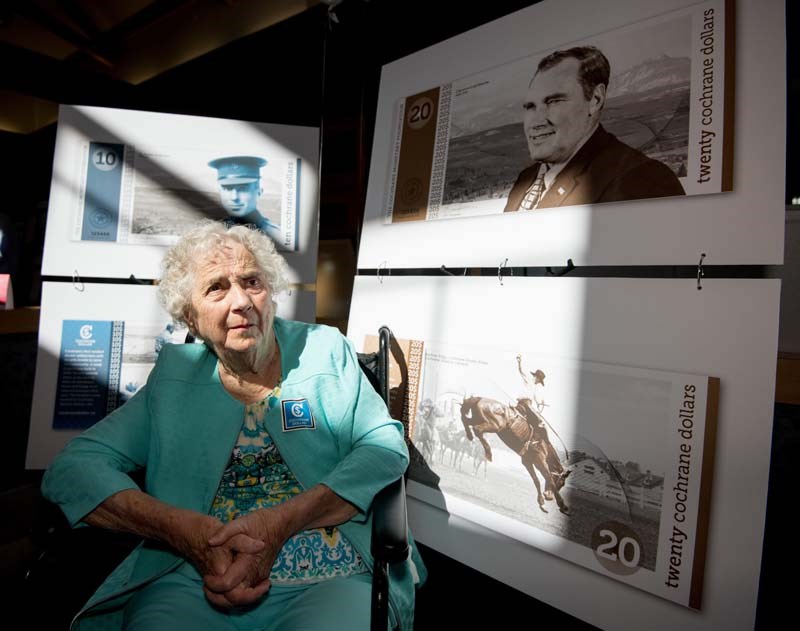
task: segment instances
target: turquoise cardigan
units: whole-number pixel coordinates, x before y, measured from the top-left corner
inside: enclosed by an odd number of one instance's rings
[[[204,345],[165,345],[145,386],[123,406],[70,442],[48,469],[42,482],[43,495],[60,506],[73,527],[112,494],[137,487],[127,473],[145,468],[145,492],[169,504],[207,514],[241,428],[245,407],[221,386],[215,355]],[[285,431],[281,404],[270,411],[264,421],[283,458],[305,489],[322,483],[356,507],[360,513],[339,527],[371,568],[371,502],[377,492],[404,472],[409,460],[401,423],[391,419],[383,402],[361,372],[352,344],[333,328],[275,319],[274,327],[281,353],[282,374],[281,399],[307,399],[314,419],[314,427]],[[185,560],[153,541],[144,541],[115,569],[74,619],[72,629],[120,628],[124,604],[136,590],[179,566]],[[391,568],[390,601],[403,631],[412,629],[415,585],[425,579],[425,568],[412,541],[412,553],[407,562]]]

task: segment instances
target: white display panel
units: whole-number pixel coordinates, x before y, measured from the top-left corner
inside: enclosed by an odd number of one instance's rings
[[[230,219],[257,224],[271,237],[290,265],[290,281],[312,283],[316,277],[318,193],[318,132],[316,128],[279,125],[170,114],[90,107],[60,106],[42,271],[44,275],[93,277],[158,278],[160,261],[166,248],[201,218]]]
[[[71,438],[129,398],[144,384],[153,366],[160,346],[164,343],[183,343],[187,330],[172,326],[171,319],[158,303],[155,285],[78,284],[45,282],[42,289],[42,302],[39,326],[39,341],[26,464],[27,469],[44,469]],[[277,316],[314,323],[315,292],[292,290],[290,294],[278,296]]]
[[[701,608],[709,492],[712,479],[718,380],[703,376],[587,362],[564,361],[540,354],[536,348],[499,349],[493,345],[457,345],[423,341],[424,361],[414,367],[422,377],[410,432],[412,456],[408,474],[410,496],[617,580],[688,607]]]
[[[504,278],[456,277],[384,277],[382,283],[372,276],[356,278],[348,335],[359,348],[380,325],[388,325],[398,339],[424,340],[428,348],[480,347],[498,354],[534,349],[540,361],[595,363],[643,372],[649,370],[718,377],[721,385],[702,601],[698,612],[615,581],[542,550],[484,519],[478,510],[469,513],[468,500],[442,493],[447,510],[435,507],[425,495],[431,487],[409,482],[409,521],[416,538],[427,545],[577,617],[605,629],[752,629],[755,619],[768,481],[780,282],[769,280],[707,280],[699,292],[694,280]],[[663,493],[672,504],[672,488]],[[464,387],[477,394],[474,382]],[[746,506],[747,519],[740,518]]]
[[[626,0],[600,4],[586,0],[548,1],[531,6],[383,67],[358,268],[497,266],[508,257],[508,266],[564,265],[570,257],[576,265],[655,265],[696,263],[703,252],[709,264],[779,264],[783,258],[785,90],[784,4],[778,0],[703,3],[672,0],[657,5]],[[402,152],[403,114],[416,104],[421,112],[425,102],[423,92],[450,85],[453,101],[471,93],[473,114],[465,124],[489,115],[480,108],[491,95],[481,95],[487,81],[503,86],[522,71],[501,71],[523,60],[575,45],[594,44],[606,47],[614,65],[625,59],[625,45],[636,46],[635,29],[695,11],[690,37],[679,46],[663,43],[664,55],[685,49],[694,67],[685,105],[691,117],[685,143],[687,173],[681,177],[688,196],[573,205],[503,214],[504,199],[495,191],[475,193],[489,197],[482,201],[436,206],[437,218],[450,216],[458,219],[385,223],[399,197],[439,199],[442,177],[447,197],[447,169],[418,190],[409,182],[401,192],[396,163]],[[717,169],[723,160],[723,121],[704,124],[705,69],[714,68],[714,90],[719,90],[723,65],[727,63],[723,90],[732,93],[732,125],[725,136],[732,146],[732,178],[729,193],[702,189],[704,158],[713,160]],[[486,156],[496,137],[483,140],[486,149],[461,171],[466,188],[496,166]],[[455,146],[442,138],[463,131],[444,128],[437,133],[434,163]],[[713,115],[720,114],[721,94],[713,92]],[[731,42],[733,55],[727,58],[718,44]],[[717,17],[711,25],[705,16],[711,6]],[[498,112],[501,122],[522,116]],[[524,155],[512,178],[526,165]],[[520,145],[524,141],[523,124],[519,124]],[[461,148],[463,164],[470,150]],[[710,142],[718,143],[709,154],[707,150]]]

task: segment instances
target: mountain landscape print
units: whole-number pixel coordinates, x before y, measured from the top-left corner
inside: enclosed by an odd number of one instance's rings
[[[606,129],[625,143],[664,163],[672,169],[679,178],[686,176],[687,170],[690,111],[690,77],[691,63],[689,57],[670,56],[666,54],[640,62],[617,75],[612,74],[601,122]],[[465,103],[455,107],[451,122],[444,190],[442,204],[449,204],[506,197],[521,169],[531,162],[522,126],[523,110],[521,105],[527,80],[519,71],[512,74],[522,78],[522,88],[517,87],[512,102],[507,91],[502,103],[498,103],[497,95],[475,94],[467,88],[461,93],[476,106],[472,109]],[[454,85],[455,100],[459,95],[458,87]]]

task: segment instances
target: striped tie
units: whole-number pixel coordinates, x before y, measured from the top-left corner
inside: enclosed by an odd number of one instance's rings
[[[520,210],[531,210],[536,208],[545,191],[545,175],[551,166],[543,162],[540,166],[538,174],[534,181],[528,189],[520,205]]]

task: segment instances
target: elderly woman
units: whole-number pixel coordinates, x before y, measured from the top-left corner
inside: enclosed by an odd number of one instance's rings
[[[209,222],[188,233],[166,254],[159,292],[165,308],[205,344],[164,345],[146,385],[126,404],[71,442],[46,472],[42,487],[46,496],[60,505],[72,525],[85,524],[142,535],[144,542],[113,572],[77,616],[73,628],[178,629],[359,629],[368,627],[370,582],[370,506],[375,493],[402,474],[409,460],[401,425],[389,417],[386,407],[362,374],[351,344],[334,329],[275,318],[274,296],[286,288],[285,264],[268,238],[257,231]],[[392,622],[401,629],[412,628],[414,588],[424,570],[413,544],[411,559],[391,577],[390,598]],[[145,468],[145,487],[141,491],[127,473]]]

